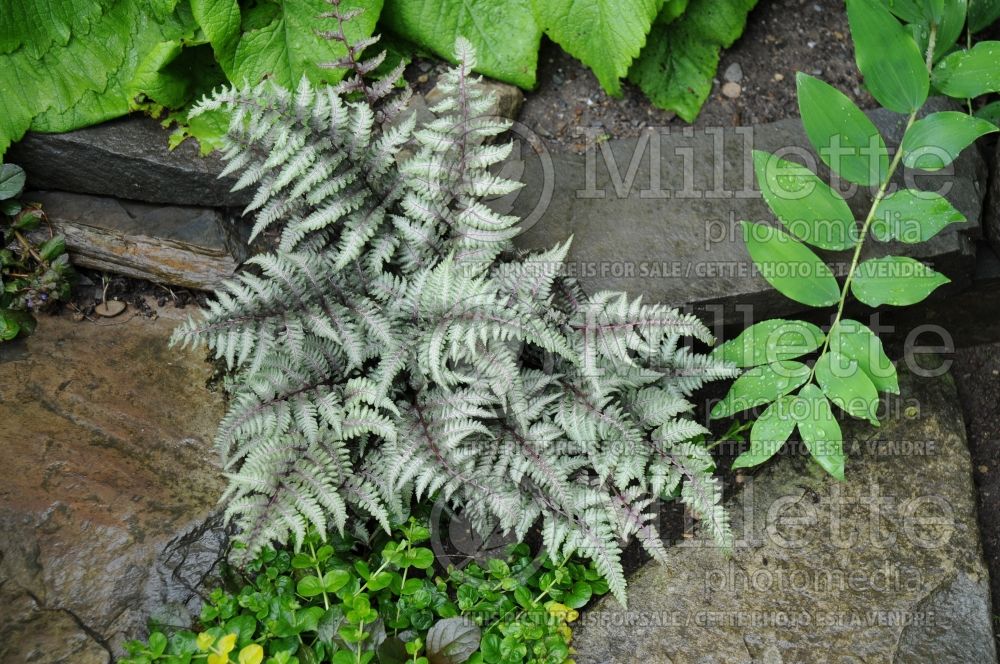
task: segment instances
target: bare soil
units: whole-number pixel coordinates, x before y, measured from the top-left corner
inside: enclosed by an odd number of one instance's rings
[[[762,0],[748,17],[746,32],[731,48],[723,52],[713,90],[694,126],[733,126],[766,123],[798,115],[795,92],[795,72],[802,71],[820,77],[844,92],[863,108],[875,106],[873,100],[862,87],[854,62],[846,14],[841,0]],[[585,149],[583,128],[600,128],[611,138],[634,137],[648,126],[690,126],[671,113],[654,107],[638,88],[625,81],[623,98],[612,98],[602,90],[590,70],[552,43],[545,41],[540,54],[537,91],[527,94],[519,120],[549,142],[577,151]],[[735,64],[741,69],[740,95],[733,99],[721,94],[725,71]]]

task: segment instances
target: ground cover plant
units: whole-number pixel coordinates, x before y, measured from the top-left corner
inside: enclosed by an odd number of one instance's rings
[[[638,85],[654,103],[692,121],[710,91],[721,48],[729,45],[742,33],[745,17],[757,0],[514,0],[480,0],[472,3],[453,0],[187,0],[9,0],[0,14],[0,90],[0,155],[27,130],[61,133],[140,110],[181,123],[172,143],[194,135],[206,151],[216,147],[229,122],[209,113],[187,121],[188,104],[218,84],[253,85],[266,78],[292,89],[304,75],[314,84],[338,83],[345,69],[323,67],[345,56],[344,43],[317,35],[317,17],[334,9],[359,12],[342,26],[352,43],[367,39],[378,29],[387,34],[390,66],[420,49],[450,59],[457,36],[470,38],[478,54],[478,71],[528,89],[534,88],[538,51],[543,33],[591,68],[606,91],[618,96],[625,76]]]
[[[206,343],[233,372],[228,382],[231,404],[216,439],[231,481],[224,499],[251,556],[272,541],[301,540],[307,528],[344,530],[372,519],[385,530],[406,514],[415,500],[442,500],[483,533],[497,528],[521,538],[538,523],[546,550],[556,559],[575,553],[591,558],[619,600],[625,600],[625,581],[620,562],[622,542],[638,537],[649,553],[662,561],[666,553],[655,526],[658,500],[680,498],[722,546],[731,538],[713,462],[688,397],[705,382],[734,375],[731,365],[691,350],[684,337],[711,342],[711,335],[698,318],[609,291],[588,296],[560,272],[568,243],[539,254],[520,254],[511,244],[519,219],[489,210],[482,200],[520,187],[488,170],[508,154],[511,145],[488,143],[510,124],[487,115],[492,102],[473,78],[474,50],[467,41],[457,41],[459,67],[439,81],[446,98],[434,109],[439,118],[419,127],[398,113],[404,98],[390,94],[397,74],[376,82],[365,81],[371,62],[344,62],[356,70],[339,88],[314,88],[305,77],[294,92],[272,83],[218,92],[198,106],[196,114],[225,107],[233,116],[225,154],[229,170],[241,173],[238,187],[256,185],[254,236],[266,231],[276,236],[277,249],[251,258],[250,269],[218,291],[203,320],[191,320],[174,335],[179,343]],[[413,156],[396,158],[405,144]]]
[[[26,179],[24,171],[16,165],[0,163],[0,343],[30,334],[36,327],[35,312],[45,311],[69,297],[72,273],[62,236],[52,232],[46,224],[44,214],[38,206],[20,201]]]
[[[197,630],[154,628],[146,642],[129,642],[123,664],[187,664],[191,662],[255,664],[306,664],[312,662],[402,664],[516,664],[522,662],[556,664],[571,661],[572,625],[579,609],[592,598],[607,592],[607,585],[592,566],[573,559],[556,562],[531,556],[525,544],[516,545],[508,556],[437,572],[433,552],[428,546],[431,532],[422,521],[411,519],[387,536],[378,536],[370,543],[346,537],[321,538],[315,530],[309,530],[297,550],[265,548],[238,574],[231,590],[215,588],[202,609]]]
[[[834,477],[844,478],[842,433],[831,406],[878,426],[879,393],[899,393],[896,372],[876,334],[861,322],[843,317],[849,296],[870,307],[916,305],[949,279],[924,263],[905,256],[885,255],[861,259],[866,243],[895,241],[909,245],[925,241],[964,217],[940,194],[901,187],[891,181],[901,166],[928,171],[943,169],[980,136],[998,131],[995,125],[970,113],[949,110],[920,115],[930,93],[935,92],[963,102],[1000,89],[1000,42],[984,41],[970,47],[958,43],[967,19],[965,2],[895,0],[891,12],[877,0],[847,0],[847,9],[858,65],[868,89],[879,104],[906,117],[903,138],[892,157],[874,124],[842,93],[819,79],[800,73],[797,79],[799,107],[808,139],[822,160],[843,180],[874,189],[873,202],[860,225],[840,194],[803,166],[757,151],[753,158],[761,193],[784,229],[761,223],[741,223],[748,252],[764,277],[783,295],[808,306],[837,308],[827,331],[805,321],[775,319],[759,322],[712,353],[747,370],[711,412],[717,418],[768,405],[751,428],[750,449],[735,460],[733,468],[756,466],[772,457],[796,429],[814,459]],[[850,252],[849,270],[841,283],[810,246],[825,250]]]

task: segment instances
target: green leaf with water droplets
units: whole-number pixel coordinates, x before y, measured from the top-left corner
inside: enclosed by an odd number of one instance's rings
[[[854,103],[850,98],[832,86],[821,80],[800,72],[796,76],[798,103],[804,128],[813,147],[822,160],[836,173],[848,181],[866,186],[879,185],[885,180],[888,171],[889,157],[883,138],[873,123]]]
[[[843,480],[845,460],[843,449],[843,436],[839,425],[834,416],[828,400],[819,387],[813,384],[808,384],[799,392],[797,400],[792,406],[792,412],[796,419],[800,435],[812,458],[833,477]]]
[[[907,131],[902,142],[903,162],[906,167],[930,171],[938,170],[950,164],[964,149],[981,136],[998,131],[997,127],[990,122],[958,111],[943,111],[931,114],[913,124]]]
[[[878,391],[899,394],[898,379],[896,369],[886,354],[880,339],[867,326],[850,319],[841,319],[829,331],[829,346],[830,350],[857,362],[859,366],[866,374]]]
[[[839,301],[840,290],[831,270],[813,251],[789,235],[768,225],[743,221],[741,225],[747,249],[762,276],[780,292],[791,299],[810,306],[819,307],[829,306]]]
[[[824,339],[823,331],[814,324],[803,321],[779,319],[772,319],[750,326],[737,337],[721,345],[712,351],[712,355],[717,359],[734,364],[738,367],[751,367],[782,360],[795,358],[817,349]]]
[[[734,469],[760,465],[772,457],[788,439],[796,426],[796,422],[792,415],[791,408],[796,396],[786,395],[777,400],[768,407],[754,423],[751,429],[750,441],[751,445],[750,449],[737,457],[730,468]]]
[[[913,37],[882,4],[868,0],[847,0],[847,9],[850,28],[855,47],[855,57],[866,87],[880,104],[891,110],[901,113],[910,113],[920,108],[926,100],[929,88],[929,77],[923,57]]]
[[[909,257],[890,256],[865,261],[858,266],[851,284],[851,291],[857,299],[870,306],[875,307],[887,304],[898,306],[908,306],[921,301],[942,284],[951,282],[948,278],[925,265]]]
[[[914,244],[928,240],[950,224],[966,222],[966,218],[942,196],[933,192],[906,189],[898,191],[883,199],[877,207],[872,225],[872,234],[880,241],[896,240],[909,244]]]
[[[755,171],[764,200],[789,232],[800,240],[821,248],[831,250],[844,250],[855,246],[858,234],[854,215],[844,199],[810,170],[802,165],[781,159],[768,153],[754,150],[753,157]]]
[[[866,419],[874,425],[878,426],[876,411],[878,403],[878,393],[876,387],[861,368],[857,361],[831,350],[823,354],[817,361],[815,367],[815,376],[824,393],[836,405],[849,414],[857,418]]]
[[[983,94],[1000,91],[1000,41],[984,41],[978,43],[971,49],[954,52],[941,60],[933,69],[932,82],[938,91],[953,98],[964,99],[977,97]]]
[[[716,418],[726,417],[738,412],[771,402],[797,388],[805,382],[810,372],[809,368],[800,362],[792,361],[781,361],[756,367],[744,373],[735,381],[724,399],[716,404],[711,411],[711,417]]]

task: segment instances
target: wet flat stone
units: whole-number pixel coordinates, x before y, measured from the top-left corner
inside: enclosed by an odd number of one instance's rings
[[[731,558],[698,539],[670,548],[667,565],[647,564],[629,579],[629,609],[606,597],[582,614],[574,640],[577,663],[753,664],[956,664],[996,662],[987,569],[982,558],[970,461],[960,407],[950,375],[924,379],[901,373],[901,399],[894,399],[880,430],[862,424],[844,428],[850,454],[844,483],[831,479],[795,451],[749,476],[728,504],[737,541]]]
[[[101,324],[62,317],[42,317],[34,337],[0,346],[0,450],[4,463],[4,481],[0,488],[0,584],[5,600],[0,605],[0,661],[107,662],[125,640],[143,635],[149,618],[185,625],[198,608],[202,580],[214,571],[225,546],[225,534],[215,510],[223,485],[211,441],[223,409],[222,396],[205,388],[212,371],[201,354],[167,349],[167,339],[178,320],[130,318],[130,312]]]
[[[821,177],[828,178],[829,172],[812,153],[798,118],[761,126],[729,128],[663,128],[638,139],[597,141],[587,155],[545,151],[541,143],[524,139],[508,166],[509,174],[521,177],[526,184],[522,192],[494,203],[502,209],[526,218],[525,231],[516,241],[524,249],[541,249],[573,237],[567,265],[589,291],[610,289],[645,295],[648,301],[691,306],[710,315],[721,315],[727,324],[744,320],[741,308],[752,307],[756,318],[793,313],[804,308],[779,294],[752,268],[738,222],[774,220],[756,188],[751,157],[754,148],[809,165],[819,164]],[[986,185],[985,164],[974,147],[955,161],[953,173],[901,173],[897,184],[941,191],[968,218],[966,223],[953,225],[928,242],[915,245],[868,243],[867,255],[903,254],[921,258],[953,280],[952,292],[970,284],[974,268],[975,240],[981,236],[981,214]],[[901,115],[877,111],[870,114],[889,145],[897,145],[904,125]],[[856,186],[848,198],[856,217],[863,218],[873,193]],[[848,251],[824,256],[845,273],[851,259]]]

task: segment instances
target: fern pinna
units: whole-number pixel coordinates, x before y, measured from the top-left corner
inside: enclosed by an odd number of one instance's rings
[[[188,322],[176,332],[176,342],[204,342],[233,370],[228,385],[232,401],[216,438],[230,479],[227,514],[237,522],[251,554],[271,540],[301,539],[310,523],[323,531],[374,518],[387,530],[416,500],[441,499],[485,533],[497,526],[520,536],[537,524],[553,557],[576,552],[592,558],[622,602],[626,585],[619,559],[623,543],[637,536],[655,558],[665,554],[656,526],[656,499],[680,497],[719,542],[729,543],[729,528],[711,455],[698,439],[706,430],[690,418],[690,394],[707,381],[734,375],[734,369],[682,344],[687,336],[711,343],[710,333],[695,317],[605,291],[589,297],[560,270],[569,244],[526,256],[512,247],[519,219],[495,213],[483,201],[521,186],[490,173],[512,147],[489,142],[509,125],[488,115],[492,101],[471,75],[475,55],[467,41],[457,41],[458,67],[440,81],[446,98],[433,110],[437,118],[416,129],[412,118],[385,111],[389,87],[359,89],[359,75],[349,89],[315,88],[304,80],[294,93],[265,82],[251,89],[227,89],[200,103],[197,113],[224,107],[232,113],[226,172],[241,171],[238,187],[258,187],[248,211],[257,213],[253,234],[274,233],[275,250],[251,258],[249,268],[221,288],[202,320]]]

